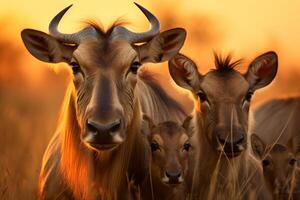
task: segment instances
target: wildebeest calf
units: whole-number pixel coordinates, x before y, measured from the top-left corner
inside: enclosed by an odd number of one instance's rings
[[[251,137],[251,143],[253,152],[256,157],[260,159],[263,167],[263,171],[265,182],[270,193],[272,193],[273,199],[279,200],[290,199],[300,199],[300,170],[297,166],[294,152],[286,146],[281,144],[267,145],[263,142],[261,138],[254,134]]]
[[[178,122],[168,121],[162,122],[156,125],[153,122],[148,116],[144,115],[143,119],[146,124],[144,132],[147,135],[152,154],[151,165],[151,171],[150,176],[146,179],[142,189],[142,199],[185,199],[187,193],[186,186],[186,182],[189,171],[189,161],[193,154],[193,150],[191,136],[187,130],[192,117],[187,117],[182,124],[176,123]]]

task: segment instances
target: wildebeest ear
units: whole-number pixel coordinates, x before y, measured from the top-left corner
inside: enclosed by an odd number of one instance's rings
[[[182,126],[186,131],[189,135],[191,132],[190,130],[191,124],[193,117],[192,115],[188,116],[187,116],[182,125]]]
[[[140,46],[138,46],[138,50],[141,63],[151,62],[153,63],[157,63],[169,60],[170,59],[177,54],[183,45],[186,37],[186,32],[184,29],[180,28],[176,28],[174,29],[168,30],[161,33],[156,36],[150,41]]]
[[[275,77],[277,73],[278,63],[278,58],[276,53],[271,51],[258,56],[252,63],[251,63],[245,76],[250,85],[250,89],[255,90],[264,87],[271,83],[272,81]]]
[[[25,29],[21,32],[21,36],[26,48],[33,56],[42,61],[52,63],[64,62],[68,62],[71,58],[72,54],[75,49],[75,47],[74,46],[70,46],[63,44],[58,41],[53,37],[43,32],[31,29]]]
[[[255,134],[252,134],[251,137],[251,144],[252,150],[255,156],[260,159],[264,159],[263,158],[265,152],[266,146],[264,142],[260,139],[260,137]]]
[[[171,76],[177,85],[191,91],[195,94],[199,91],[200,87],[200,82],[202,75],[198,72],[196,64],[189,58],[182,54],[178,54],[170,60],[168,64],[169,64],[169,71]]]
[[[155,127],[155,126],[152,119],[148,116],[145,114],[143,114],[142,130],[142,133],[147,136],[150,136],[151,134],[152,129]]]

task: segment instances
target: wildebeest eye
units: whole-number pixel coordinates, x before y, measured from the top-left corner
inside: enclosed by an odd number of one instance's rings
[[[265,160],[262,161],[263,166],[266,167],[270,165],[270,161],[265,159]]]
[[[130,67],[130,71],[134,74],[136,74],[138,69],[141,65],[141,63],[137,61],[136,61],[132,63]]]
[[[81,72],[81,70],[80,65],[76,62],[72,62],[69,64],[72,68],[72,70],[74,75],[80,72]]]
[[[247,92],[246,96],[245,97],[246,102],[247,101],[251,101],[253,94],[253,92],[249,92],[251,91]]]
[[[292,159],[289,161],[289,165],[294,166],[297,160],[296,159]]]
[[[151,145],[151,149],[152,151],[156,151],[156,150],[160,149],[159,144],[155,142],[152,142]]]
[[[189,151],[192,146],[190,143],[185,143],[183,148],[185,151]]]
[[[202,102],[207,100],[207,96],[206,95],[203,91],[199,91],[197,94],[199,97],[200,101],[202,101]]]

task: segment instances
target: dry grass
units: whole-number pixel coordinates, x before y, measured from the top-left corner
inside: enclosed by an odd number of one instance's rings
[[[1,136],[0,143],[0,200],[13,199],[36,199],[37,185],[42,156],[48,142],[55,129],[58,114],[64,91],[66,77],[65,73],[56,74],[53,70],[43,65],[38,64],[40,68],[40,75],[44,76],[42,81],[34,82],[28,76],[29,70],[35,70],[26,64],[29,60],[23,48],[13,42],[7,38],[0,36],[0,49],[5,49],[5,51],[0,50],[0,132]]]
[[[43,152],[55,128],[56,120],[60,104],[59,99],[62,94],[61,90],[54,98],[50,98],[51,94],[55,94],[59,90],[49,90],[46,86],[43,90],[33,91],[21,84],[19,87],[9,88],[11,87],[1,88],[0,97],[0,121],[1,119],[0,128],[1,132],[0,149],[0,199],[35,199],[37,187],[38,176]]]
[[[38,177],[43,153],[56,127],[60,105],[61,105],[65,89],[67,76],[63,73],[56,74],[49,68],[44,65],[40,64],[28,54],[22,44],[16,44],[15,40],[7,37],[7,33],[3,38],[2,32],[5,26],[1,26],[0,35],[0,140],[0,200],[13,199],[36,199]],[[168,15],[168,12],[161,12],[166,14],[160,17],[165,29],[180,26],[186,27],[190,34],[184,50],[191,49],[195,52],[203,59],[199,52],[206,52],[222,39],[213,22],[205,16],[200,16],[190,25],[185,24],[188,20],[176,19],[172,13]],[[296,68],[284,68],[291,69],[279,74],[275,83],[268,89],[258,94],[254,100],[259,101],[265,100],[269,98],[299,91],[300,73]],[[206,40],[206,43],[202,45],[192,45],[194,42],[203,44]],[[40,78],[35,82],[30,81],[31,78]],[[35,69],[39,69],[40,73],[33,73]],[[289,63],[281,63],[281,65],[289,65]],[[208,65],[203,65],[203,68],[207,69]],[[35,74],[35,77],[32,75],[28,78],[28,74]],[[196,55],[192,55],[198,62]],[[204,25],[198,27],[199,23]],[[168,72],[163,69],[163,73]],[[34,67],[31,64],[38,65]],[[218,35],[214,34],[216,31]]]

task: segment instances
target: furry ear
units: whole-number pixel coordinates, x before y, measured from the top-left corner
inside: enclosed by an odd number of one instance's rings
[[[275,77],[277,73],[278,63],[278,58],[276,53],[274,52],[268,52],[259,56],[251,63],[245,76],[250,85],[250,87],[253,91],[261,88],[266,86],[272,82],[272,81]]]
[[[265,144],[260,138],[260,137],[255,134],[252,134],[251,137],[251,144],[252,150],[254,154],[257,158],[261,160],[261,158],[262,160],[266,149],[266,145]]]
[[[33,56],[42,61],[52,63],[64,62],[68,62],[71,58],[72,54],[76,47],[74,46],[68,46],[59,42],[53,37],[43,32],[31,29],[25,29],[21,32],[21,36],[25,46],[27,49]]]
[[[156,36],[150,41],[140,46],[137,46],[141,62],[144,63],[148,62],[157,63],[166,61],[170,59],[177,54],[183,45],[186,37],[186,32],[184,29],[180,28],[176,28],[174,29],[168,30],[161,33]]]
[[[187,116],[182,125],[182,126],[190,136],[191,132],[192,133],[190,129],[191,128],[191,124],[193,117],[194,116],[191,115]]]
[[[143,114],[142,130],[142,132],[145,136],[149,136],[151,135],[151,131],[155,128],[155,126],[152,119],[148,116],[145,114]]]
[[[202,78],[202,75],[198,72],[196,64],[189,58],[182,54],[178,54],[173,58],[169,61],[169,71],[171,76],[177,85],[191,91],[196,95],[199,90],[200,82]]]

